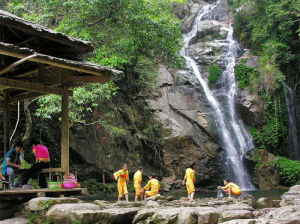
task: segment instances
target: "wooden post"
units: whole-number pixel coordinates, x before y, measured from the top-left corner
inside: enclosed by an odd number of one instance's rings
[[[4,105],[4,145],[3,152],[5,156],[6,154],[9,149],[10,144],[9,139],[9,111],[8,96],[8,92],[6,92],[4,103],[5,107]]]
[[[61,165],[62,169],[66,172],[69,172],[69,125],[68,106],[69,102],[68,95],[68,88],[66,87],[64,87],[64,89],[62,97],[62,108],[61,117],[62,121],[61,126]]]

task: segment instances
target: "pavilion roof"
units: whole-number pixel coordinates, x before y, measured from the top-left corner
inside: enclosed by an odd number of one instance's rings
[[[93,46],[91,42],[71,37],[56,31],[49,28],[23,19],[4,10],[0,10],[0,28],[6,33],[10,33],[8,41],[11,43],[18,41],[24,45],[28,45],[26,46],[34,49],[33,45],[40,44],[42,43],[42,46],[48,46],[46,50],[51,50],[55,44],[63,48],[65,52],[69,50],[69,53],[77,54],[81,54],[93,51]],[[12,41],[9,40],[10,38]]]
[[[93,51],[93,47],[91,42],[74,38],[55,31],[43,26],[25,20],[6,11],[0,10],[0,108],[4,108],[5,102],[11,104],[21,100],[31,98],[50,93],[62,95],[64,88],[72,89],[74,87],[91,83],[102,83],[109,82],[110,76],[122,74],[122,72],[112,68],[98,65],[79,59],[82,58],[82,54]]]

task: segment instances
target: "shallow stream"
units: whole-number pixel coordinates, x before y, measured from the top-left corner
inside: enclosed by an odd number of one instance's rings
[[[289,190],[287,189],[274,189],[270,190],[262,190],[244,191],[242,195],[243,198],[246,195],[253,195],[255,199],[256,200],[257,200],[262,197],[265,197],[270,199],[271,200],[278,200],[282,199],[279,197],[285,192]],[[95,194],[86,196],[80,196],[79,198],[82,200],[87,201],[100,200],[104,200],[112,202],[115,202],[117,199],[117,193],[112,194],[102,193],[104,192],[100,192]],[[185,190],[181,189],[176,190],[176,189],[169,192],[162,192],[161,195],[166,196],[172,196],[176,199],[180,199],[180,197],[187,197],[187,194]],[[198,198],[217,198],[217,192],[215,191],[197,191],[195,196],[196,200]],[[134,200],[134,193],[129,193],[129,200],[132,201]]]

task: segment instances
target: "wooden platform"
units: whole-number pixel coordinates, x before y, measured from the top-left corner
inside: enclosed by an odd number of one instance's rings
[[[18,189],[14,189],[4,190],[0,191],[0,200],[3,199],[11,198],[32,197],[32,198],[37,196],[38,193],[41,193],[42,195],[49,196],[57,196],[62,195],[66,196],[81,195],[86,193],[88,189],[84,188],[64,189],[52,189],[44,188],[42,189],[32,189],[28,190]]]

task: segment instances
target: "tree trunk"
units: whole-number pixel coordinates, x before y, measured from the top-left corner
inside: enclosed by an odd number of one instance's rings
[[[31,114],[29,108],[29,100],[27,99],[25,100],[24,101],[24,110],[26,121],[26,129],[24,135],[22,139],[22,142],[27,143],[28,143],[29,140],[32,127],[32,121]]]

